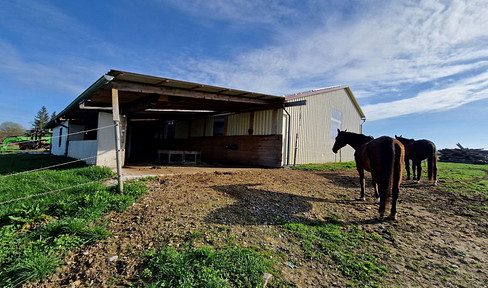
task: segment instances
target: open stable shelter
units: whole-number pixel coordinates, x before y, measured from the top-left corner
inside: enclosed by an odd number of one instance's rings
[[[47,125],[54,130],[50,153],[81,159],[90,164],[116,167],[116,151],[120,151],[120,164],[157,162],[164,160],[168,162],[196,163],[201,161],[267,167],[280,167],[285,165],[354,160],[346,151],[338,160],[331,151],[335,128],[347,129],[352,132],[361,132],[361,125],[365,118],[349,87],[343,86],[318,90],[286,96],[279,96],[213,86],[115,70],[110,70],[87,89],[53,119]]]

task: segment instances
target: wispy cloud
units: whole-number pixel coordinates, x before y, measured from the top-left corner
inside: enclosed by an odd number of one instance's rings
[[[153,0],[162,9],[168,5],[181,11],[197,23],[232,25],[237,35],[241,30],[252,31],[267,30],[266,41],[242,50],[230,44],[236,51],[229,54],[231,58],[212,58],[185,54],[185,48],[176,55],[167,55],[156,49],[152,50],[135,44],[132,48],[144,49],[144,53],[112,44],[101,37],[102,31],[67,14],[49,2],[34,1],[25,6],[22,1],[7,1],[0,4],[0,26],[16,36],[0,42],[0,73],[45,90],[51,89],[77,95],[109,68],[159,75],[229,87],[281,95],[332,85],[349,85],[367,112],[368,120],[429,111],[451,109],[460,105],[488,97],[485,83],[480,77],[488,67],[488,30],[484,27],[488,21],[488,1],[439,0],[435,1],[356,1],[353,5],[334,0],[329,1],[305,0],[298,1],[234,0],[195,0],[190,6],[186,1],[166,0]],[[422,86],[422,91],[410,89]],[[23,46],[13,42],[30,43]],[[38,51],[36,44],[45,47]],[[58,56],[56,49],[64,49]]]
[[[7,77],[13,78],[27,86],[46,91],[55,91],[58,93],[65,93],[69,95],[75,95],[85,89],[88,82],[95,78],[86,76],[93,75],[95,68],[101,66],[95,62],[88,63],[87,59],[73,57],[67,58],[61,57],[54,61],[47,63],[42,63],[35,61],[30,61],[26,59],[10,44],[0,40],[0,69]]]
[[[210,1],[204,0],[193,0],[190,5],[188,2],[175,0],[157,0],[157,2],[171,5],[179,9],[196,17],[223,20],[227,20],[236,25],[253,23],[262,25],[265,24],[272,24],[276,23],[281,19],[287,17],[293,18],[297,15],[297,10],[276,1],[256,0],[251,1],[231,0],[214,0]],[[307,2],[307,1],[301,3],[303,4]]]
[[[482,83],[475,80],[480,70],[486,69],[488,57],[488,29],[483,28],[488,22],[488,2],[484,1],[405,1],[386,4],[379,1],[374,13],[371,7],[364,7],[364,14],[357,13],[347,21],[338,18],[338,24],[325,17],[318,25],[308,26],[309,30],[276,30],[276,39],[284,39],[262,48],[241,54],[230,60],[212,59],[190,59],[184,69],[203,81],[278,94],[282,94],[329,85],[346,84],[363,91],[365,95],[355,93],[364,100],[366,95],[388,94],[394,102],[374,104],[378,108],[413,103],[444,102],[444,105],[428,105],[435,110],[450,109],[471,101],[488,97]],[[419,105],[411,105],[406,109],[393,109],[381,116],[374,114],[384,109],[373,109],[374,105],[368,105],[368,119],[378,119],[429,110]],[[244,13],[260,15],[258,8],[265,4],[260,1],[251,1],[252,5],[247,5]],[[397,90],[421,84],[429,86],[429,90],[412,95],[410,91]],[[223,4],[225,11],[233,11],[241,7],[232,1]],[[448,87],[435,91],[435,83],[450,83]],[[265,19],[267,21],[281,21],[278,17]],[[282,15],[293,12],[277,9]],[[227,18],[236,14],[222,12]],[[397,100],[406,95],[411,99]],[[209,1],[216,6],[220,1]]]
[[[95,60],[93,56],[99,53],[105,55],[121,50],[96,37],[90,27],[64,12],[58,7],[47,1],[32,1],[28,3],[15,1],[5,1],[0,4],[0,28],[10,36],[0,40],[0,75],[19,82],[28,87],[35,88],[38,92],[45,91],[54,92],[58,94],[75,95],[81,92],[107,69],[103,61]]]
[[[365,114],[368,115],[368,121],[372,121],[410,114],[419,113],[442,111],[456,108],[468,103],[479,100],[488,98],[488,71],[473,77],[470,77],[454,83],[442,89],[423,91],[413,97],[386,103],[381,103],[363,106],[362,108]]]

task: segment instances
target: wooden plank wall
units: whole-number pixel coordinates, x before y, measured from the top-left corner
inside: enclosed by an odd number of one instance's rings
[[[202,162],[217,162],[256,166],[267,167],[281,167],[282,147],[282,135],[247,135],[245,136],[228,136],[206,137],[198,137],[186,139],[187,142],[191,142],[192,150],[201,151]]]

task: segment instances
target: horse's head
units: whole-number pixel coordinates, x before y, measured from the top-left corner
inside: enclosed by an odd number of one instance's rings
[[[333,152],[336,153],[342,148],[348,144],[346,140],[346,131],[341,131],[338,129],[337,128],[338,133],[335,139],[335,142],[332,149]]]
[[[410,139],[402,137],[401,135],[399,136],[395,135],[395,138],[399,141],[404,145],[411,144],[415,141],[414,139]]]
[[[335,154],[340,149],[345,146],[349,144],[352,148],[356,150],[362,145],[374,139],[374,137],[361,134],[353,133],[354,132],[341,131],[338,129],[338,133],[333,147],[332,150]]]

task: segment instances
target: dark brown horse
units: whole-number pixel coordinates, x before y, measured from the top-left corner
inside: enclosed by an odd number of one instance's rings
[[[397,140],[391,137],[383,136],[375,139],[369,136],[339,130],[332,149],[334,153],[348,144],[355,149],[355,157],[357,169],[360,177],[361,193],[361,200],[364,200],[364,170],[371,172],[373,180],[373,185],[376,186],[379,193],[379,215],[376,217],[380,220],[383,219],[385,211],[387,205],[391,203],[391,210],[388,219],[396,219],[396,203],[398,198],[404,162],[404,146]]]
[[[407,180],[410,180],[410,165],[409,160],[412,160],[412,166],[413,180],[416,180],[419,184],[422,170],[421,160],[427,159],[428,173],[428,177],[429,181],[434,182],[434,185],[437,185],[437,150],[435,145],[432,141],[426,140],[417,140],[404,138],[400,136],[395,136],[395,138],[400,141],[404,145],[405,149],[405,164],[407,172]]]

